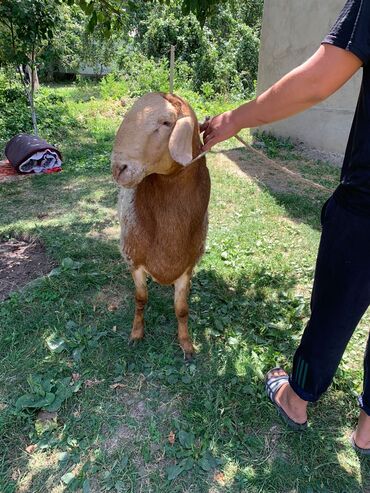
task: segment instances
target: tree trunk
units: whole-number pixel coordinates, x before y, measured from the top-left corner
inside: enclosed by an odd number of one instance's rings
[[[35,49],[33,49],[31,59],[31,69],[30,100],[31,114],[34,132],[35,135],[38,136],[37,120],[34,102],[34,96],[35,90],[39,89],[39,82],[37,72],[35,56]]]

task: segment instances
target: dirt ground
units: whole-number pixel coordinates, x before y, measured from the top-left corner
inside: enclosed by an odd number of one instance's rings
[[[11,292],[21,289],[32,280],[44,275],[52,269],[53,265],[50,259],[48,259],[43,246],[40,242],[33,240],[11,238],[7,240],[0,241],[0,302],[8,297]]]
[[[0,161],[0,183],[5,182],[17,181],[20,180],[34,176],[34,174],[23,174],[17,173],[15,169],[11,166],[7,160],[2,160],[4,161]]]

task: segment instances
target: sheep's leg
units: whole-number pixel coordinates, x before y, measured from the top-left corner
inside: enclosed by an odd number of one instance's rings
[[[132,275],[135,285],[136,290],[135,293],[135,314],[130,338],[132,341],[142,339],[144,336],[144,309],[148,299],[146,279],[146,274],[143,268],[139,268],[139,269],[132,271]]]
[[[185,359],[191,359],[194,352],[194,348],[188,332],[188,317],[189,313],[188,302],[188,297],[192,272],[186,272],[174,282],[175,290],[175,310],[178,323],[178,337],[180,345],[184,352]]]

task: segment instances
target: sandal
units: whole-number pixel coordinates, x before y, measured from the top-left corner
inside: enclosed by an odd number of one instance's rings
[[[276,402],[275,397],[278,391],[281,387],[289,382],[289,377],[287,374],[268,377],[269,373],[283,369],[279,367],[276,367],[269,371],[265,379],[265,388],[269,399],[275,407],[283,420],[288,426],[290,428],[295,431],[303,431],[307,429],[307,421],[303,423],[298,423],[291,419],[278,403]]]

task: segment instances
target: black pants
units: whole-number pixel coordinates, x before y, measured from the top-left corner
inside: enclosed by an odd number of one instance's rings
[[[343,207],[332,197],[324,206],[322,214],[322,224],[323,228],[317,262],[311,302],[311,316],[294,357],[292,374],[290,378],[291,387],[303,400],[316,402],[330,384],[346,347],[357,325],[370,303],[370,218],[353,214]],[[370,344],[368,340],[364,361],[364,383],[361,408],[370,416]]]

